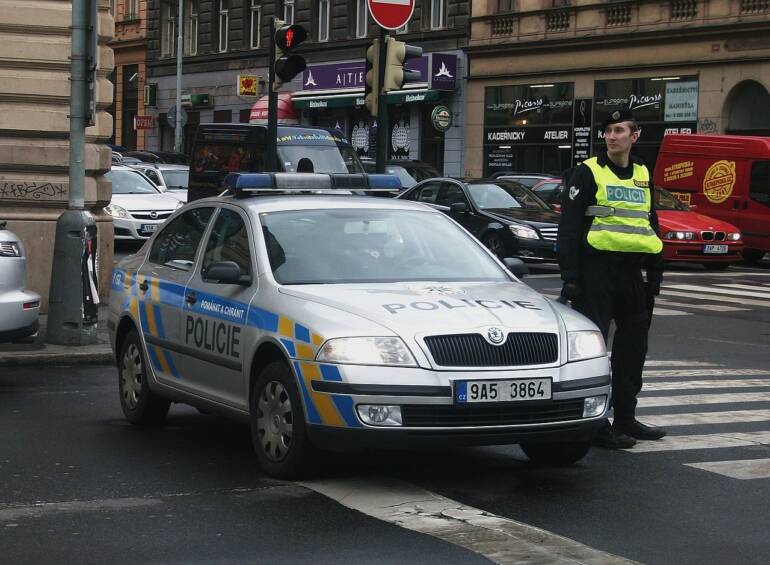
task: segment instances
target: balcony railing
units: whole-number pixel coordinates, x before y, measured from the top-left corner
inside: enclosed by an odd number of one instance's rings
[[[698,8],[698,0],[673,0],[670,5],[671,21],[681,21],[693,19],[697,16]]]
[[[741,0],[740,10],[742,15],[750,15],[767,13],[770,8],[770,0]]]
[[[627,5],[611,5],[607,7],[606,19],[607,27],[616,27],[629,25],[631,21],[631,6],[626,4]]]
[[[492,36],[501,36],[512,35],[514,30],[515,18],[514,16],[501,16],[492,20]]]
[[[563,9],[561,10],[555,10],[551,11],[546,14],[546,31],[551,32],[557,32],[569,30],[571,23],[571,11]]]

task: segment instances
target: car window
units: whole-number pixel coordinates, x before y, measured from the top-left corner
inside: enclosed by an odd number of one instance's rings
[[[160,192],[157,187],[147,180],[147,178],[138,171],[121,169],[113,169],[104,175],[112,182],[112,194],[156,194]]]
[[[275,278],[281,284],[316,284],[413,281],[500,281],[509,280],[506,274],[477,241],[457,226],[442,213],[414,210],[325,209],[262,213],[261,218],[270,265]]]
[[[185,170],[163,170],[161,172],[166,185],[169,189],[187,189],[189,182],[189,171]]]
[[[532,191],[516,182],[509,182],[501,181],[494,183],[477,183],[469,184],[468,188],[471,198],[480,209],[526,208],[531,209],[551,209],[548,205]]]
[[[445,206],[450,206],[457,203],[468,203],[467,198],[462,188],[458,185],[454,183],[446,183],[442,183],[436,203],[437,204]]]
[[[660,188],[655,188],[655,208],[661,210],[684,211],[688,211],[689,207],[682,203],[676,196],[665,190]]]
[[[385,167],[385,174],[394,175],[399,178],[403,187],[405,188],[409,188],[417,184],[417,181],[403,166],[387,165]]]
[[[248,231],[245,222],[239,213],[223,207],[218,215],[208,240],[201,270],[204,274],[212,263],[224,261],[233,261],[240,267],[241,273],[249,275],[252,273],[250,248]]]
[[[155,170],[147,169],[143,171],[146,176],[153,182],[157,185],[160,186],[162,183],[159,177],[157,172]]]
[[[770,161],[757,161],[752,164],[750,186],[750,198],[754,201],[766,206],[770,206]]]
[[[286,145],[280,144],[277,149],[282,168],[286,172],[296,172],[300,159],[306,158],[312,162],[312,171],[304,172],[327,173],[363,173],[364,171],[357,156],[350,146],[344,144],[322,145]]]
[[[150,262],[169,266],[185,270],[190,270],[194,262],[196,253],[204,232],[213,212],[214,208],[206,207],[192,209],[178,216],[163,228],[156,237],[151,248],[149,258]]]
[[[410,200],[421,201],[419,202],[435,203],[438,197],[440,183],[436,182],[432,182],[424,185],[418,189],[410,193],[407,197]]]

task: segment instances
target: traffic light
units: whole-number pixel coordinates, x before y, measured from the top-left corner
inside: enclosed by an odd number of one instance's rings
[[[421,73],[418,71],[404,69],[404,63],[410,59],[422,56],[422,48],[404,43],[396,40],[389,35],[386,40],[386,66],[384,76],[384,83],[382,92],[401,89],[404,84],[421,80]]]
[[[291,53],[295,48],[307,39],[307,32],[302,26],[294,24],[288,25],[283,25],[283,22],[277,22],[277,28],[275,32],[275,59],[273,67],[274,77],[274,81],[273,90],[277,92],[284,82],[288,82],[306,69],[306,61],[302,56]]]
[[[365,91],[365,103],[372,117],[377,117],[378,111],[379,83],[379,67],[380,45],[379,39],[375,38],[372,44],[368,47],[366,52]]]

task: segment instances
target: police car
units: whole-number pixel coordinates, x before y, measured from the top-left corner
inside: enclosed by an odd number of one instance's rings
[[[297,174],[231,174],[226,194],[189,203],[174,214],[137,254],[123,259],[112,274],[108,327],[119,370],[120,401],[127,420],[138,425],[161,425],[172,401],[227,414],[250,423],[254,447],[263,470],[282,479],[306,475],[318,448],[395,447],[520,444],[532,462],[569,465],[587,454],[593,434],[606,420],[610,389],[609,364],[603,337],[591,322],[569,308],[540,295],[513,276],[524,264],[515,260],[500,261],[451,218],[420,203],[350,194],[366,184],[370,190],[391,189],[389,176]]]

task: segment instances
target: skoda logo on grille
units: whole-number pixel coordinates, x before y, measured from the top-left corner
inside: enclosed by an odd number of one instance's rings
[[[158,215],[159,214],[155,211],[151,211],[149,215],[150,215],[150,218],[155,219],[157,219]]]
[[[489,342],[494,345],[501,345],[505,339],[505,335],[503,331],[499,328],[495,327],[490,327],[487,332],[487,337]]]

